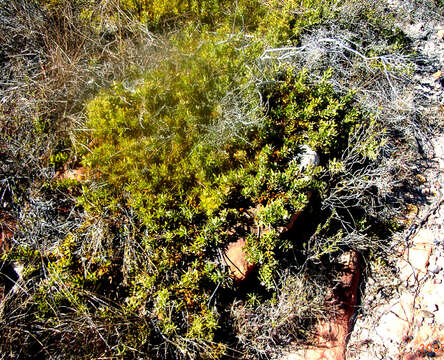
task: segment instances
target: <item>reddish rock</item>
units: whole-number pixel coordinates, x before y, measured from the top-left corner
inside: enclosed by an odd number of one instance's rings
[[[8,241],[12,236],[13,235],[11,231],[7,228],[3,229],[1,229],[0,238],[0,253],[2,252],[9,247],[9,243]]]
[[[396,342],[409,337],[410,330],[415,318],[414,314],[415,310],[414,306],[415,300],[415,295],[407,292],[401,295],[401,297],[398,302],[391,307],[380,319],[379,326],[375,328],[375,332],[382,338]]]
[[[416,353],[418,349],[426,348],[430,344],[430,348],[433,352],[433,342],[439,342],[441,345],[440,350],[436,353],[435,358],[444,358],[444,350],[442,346],[444,345],[444,290],[444,286],[441,284],[437,285],[433,283],[432,279],[428,279],[425,283],[422,288],[418,299],[417,300],[421,308],[415,312],[415,317],[420,318],[427,314],[427,320],[432,319],[434,321],[430,324],[424,324],[416,329],[413,339],[409,345],[408,349],[410,353]],[[423,310],[428,308],[435,308],[434,312]]]
[[[230,274],[233,279],[238,282],[244,281],[251,272],[256,265],[247,261],[247,255],[244,249],[245,245],[245,241],[242,237],[238,241],[230,243],[224,254],[223,258],[226,265],[229,266]]]
[[[403,360],[413,360],[418,359],[420,358],[417,353],[409,353],[405,355],[404,354]]]
[[[247,256],[244,250],[245,242],[244,238],[241,238],[234,242],[230,243],[224,253],[223,259],[225,264],[229,267],[231,277],[238,282],[244,281],[256,265],[247,261]],[[261,236],[269,230],[253,221],[259,208],[250,208],[245,211],[251,220],[249,224],[238,224],[226,233],[231,236],[235,236],[236,232],[236,228],[241,228],[245,231]],[[277,229],[282,233],[291,230],[297,220],[304,210],[300,210],[291,217],[287,226]],[[307,197],[309,200],[312,194],[313,193],[308,192]]]
[[[390,309],[390,313],[380,317],[379,326],[375,329],[381,337],[387,341],[395,342],[400,336],[408,334],[411,339],[405,349],[405,353],[400,353],[400,359],[407,360],[419,359],[425,356],[417,351],[423,349],[437,340],[444,345],[444,310],[444,286],[433,277],[427,279],[426,275],[429,268],[429,263],[436,264],[440,258],[432,256],[434,232],[428,229],[421,229],[413,240],[412,246],[405,251],[399,261],[401,271],[399,275],[402,282],[407,282],[411,285],[415,285],[418,289],[418,294],[413,294],[405,292],[401,295],[400,301]],[[444,358],[444,352],[435,353],[435,358]],[[415,279],[424,281],[415,282]]]
[[[409,332],[411,324],[406,318],[412,316],[409,314],[405,315],[401,307],[398,304],[393,307],[393,309],[381,316],[379,325],[375,329],[375,333],[381,338],[386,339],[386,341],[397,342],[402,339],[406,338]],[[403,315],[400,318],[398,314]]]

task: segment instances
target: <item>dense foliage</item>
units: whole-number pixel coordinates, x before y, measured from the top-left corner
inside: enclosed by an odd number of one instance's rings
[[[305,0],[278,1],[177,0],[163,1],[132,0],[110,1],[77,0],[70,3],[58,0],[35,0],[30,8],[55,27],[51,33],[34,41],[47,53],[52,49],[57,56],[43,56],[36,64],[52,61],[47,73],[54,74],[61,63],[73,73],[82,69],[78,82],[64,78],[62,96],[45,101],[35,100],[33,111],[1,110],[17,122],[27,117],[38,147],[41,170],[32,173],[37,179],[28,195],[18,179],[12,186],[11,210],[20,209],[22,221],[18,226],[15,245],[2,255],[5,260],[23,262],[27,292],[17,296],[19,315],[6,324],[0,350],[19,356],[33,353],[58,358],[179,358],[268,357],[269,342],[284,346],[308,334],[315,317],[323,313],[325,285],[334,280],[334,263],[343,251],[359,248],[364,254],[393,222],[376,210],[382,197],[375,181],[383,176],[374,173],[385,155],[385,124],[366,106],[340,70],[326,63],[306,68],[296,61],[302,40],[323,25],[340,26],[342,31],[350,31],[349,18],[371,24],[371,36],[385,34],[384,47],[367,48],[363,55],[354,48],[321,49],[327,54],[342,54],[340,66],[349,67],[352,81],[372,73],[377,80],[402,73],[378,54],[408,49],[405,36],[393,27],[394,15],[381,18],[379,12],[363,5],[350,15],[351,2],[345,2],[343,11],[335,1]],[[222,255],[229,244],[245,238],[247,259],[257,266],[245,284],[234,281]],[[20,346],[13,339],[23,318],[31,327]],[[68,167],[80,167],[84,173],[79,180],[61,175]],[[49,233],[42,225],[52,221],[66,224]],[[288,229],[296,214],[306,213],[295,229]],[[19,150],[10,156],[18,164],[25,155]],[[308,153],[320,160],[309,164],[304,160]],[[328,270],[321,274],[318,263]],[[12,132],[4,130],[9,140]]]
[[[278,227],[286,225],[293,214],[303,209],[307,203],[307,192],[321,192],[326,185],[315,179],[321,167],[301,169],[297,159],[305,143],[321,154],[323,168],[347,145],[347,138],[354,125],[365,120],[352,105],[350,95],[339,98],[334,93],[326,78],[318,84],[310,84],[305,73],[293,74],[291,70],[283,71],[279,85],[264,90],[263,96],[270,100],[271,112],[261,123],[252,125],[241,140],[233,136],[217,147],[211,141],[212,123],[219,121],[217,106],[224,92],[219,90],[230,82],[216,72],[230,73],[213,59],[207,60],[199,52],[174,68],[174,72],[157,69],[145,77],[143,84],[129,91],[117,85],[88,104],[89,122],[95,144],[91,153],[85,157],[85,164],[97,170],[108,186],[85,196],[85,204],[95,203],[97,209],[113,207],[118,199],[136,211],[140,225],[142,249],[150,255],[150,263],[132,269],[131,275],[134,279],[127,302],[131,309],[139,311],[152,306],[165,336],[182,335],[191,340],[196,338],[211,341],[217,327],[218,310],[208,308],[213,289],[218,285],[229,286],[217,261],[220,249],[237,236],[246,236],[251,259],[260,264],[259,277],[266,289],[272,290],[279,260],[275,255],[278,249],[286,251],[297,245],[279,238]],[[238,223],[248,224],[248,212],[255,211],[253,222],[270,230],[259,238],[253,233],[232,233]],[[227,55],[230,44],[220,48]],[[183,323],[186,313],[191,319]],[[167,70],[174,65],[166,63]]]

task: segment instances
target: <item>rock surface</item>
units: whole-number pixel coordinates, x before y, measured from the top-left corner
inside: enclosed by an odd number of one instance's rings
[[[444,358],[444,233],[443,229],[444,219],[444,134],[434,140],[435,155],[434,162],[438,167],[435,177],[430,173],[429,187],[439,186],[435,191],[431,191],[433,201],[429,209],[425,209],[425,222],[406,244],[402,250],[394,259],[394,263],[398,271],[398,280],[395,297],[387,298],[379,294],[370,296],[371,290],[364,294],[362,305],[362,316],[358,316],[355,327],[348,344],[347,359],[351,360],[374,359],[392,359],[407,360],[418,359],[426,357]]]
[[[229,267],[230,276],[237,282],[241,282],[245,280],[254,268],[256,264],[250,263],[247,259],[247,255],[244,249],[246,244],[244,238],[239,238],[238,240],[230,243],[223,254],[223,261],[225,265]],[[294,213],[289,220],[287,225],[279,227],[278,230],[281,235],[293,229],[294,225],[305,209],[305,208]],[[249,224],[244,224],[244,230],[250,233],[260,236],[268,231],[267,229],[253,221]],[[256,207],[251,209],[247,210],[251,219],[253,219],[258,210]],[[236,234],[236,230],[234,228],[228,233],[233,236]],[[312,192],[308,192],[307,196],[308,202],[311,198]]]
[[[244,281],[254,268],[255,264],[253,264],[247,261],[247,255],[244,249],[245,245],[245,240],[241,238],[241,239],[228,245],[228,247],[224,254],[223,259],[225,263],[229,268],[231,277],[237,282]]]
[[[254,268],[256,265],[247,261],[247,255],[244,249],[246,244],[244,239],[240,238],[238,241],[230,243],[227,249],[224,254],[223,259],[225,263],[229,268],[231,277],[238,282],[244,281]]]

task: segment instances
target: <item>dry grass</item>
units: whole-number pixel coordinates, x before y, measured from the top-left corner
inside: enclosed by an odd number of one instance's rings
[[[246,358],[268,358],[274,355],[287,346],[302,339],[309,340],[312,326],[328,312],[326,301],[326,279],[311,277],[306,273],[294,274],[290,272],[284,272],[281,278],[281,282],[278,287],[280,289],[276,297],[257,306],[252,299],[246,304],[240,301],[234,302],[231,308],[231,315],[234,320],[234,327],[238,340],[243,347]]]

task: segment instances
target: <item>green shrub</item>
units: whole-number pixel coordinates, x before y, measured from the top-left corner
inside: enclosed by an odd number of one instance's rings
[[[138,266],[132,270],[129,295],[125,301],[126,311],[134,316],[141,311],[153,316],[160,332],[180,347],[186,342],[204,342],[207,355],[224,348],[222,343],[214,345],[216,331],[221,328],[219,310],[208,306],[216,286],[229,287],[233,285],[217,264],[218,250],[225,246],[236,223],[245,221],[247,212],[256,209],[254,222],[268,230],[259,237],[253,232],[247,236],[247,250],[251,259],[258,264],[260,280],[264,289],[274,291],[280,260],[276,254],[289,251],[294,245],[279,236],[278,228],[287,225],[292,215],[306,207],[308,191],[320,192],[325,185],[316,178],[322,168],[347,146],[347,139],[355,124],[363,117],[353,106],[352,94],[339,98],[328,83],[329,73],[317,84],[311,83],[306,72],[295,73],[290,69],[281,69],[282,82],[264,91],[263,96],[270,100],[270,114],[253,125],[253,131],[244,129],[245,141],[233,136],[217,143],[210,141],[213,130],[221,119],[220,102],[230,88],[247,81],[246,62],[229,42],[218,46],[214,41],[201,44],[191,57],[179,55],[145,75],[143,83],[131,89],[119,84],[98,96],[88,104],[88,138],[95,144],[90,153],[85,153],[83,164],[97,170],[106,186],[98,191],[85,188],[82,204],[93,204],[93,210],[129,207],[136,210],[141,231],[137,236],[150,266]],[[322,162],[318,168],[300,169],[296,160],[302,144],[308,144],[321,155]]]
[[[288,1],[272,0],[263,3],[262,16],[258,18],[258,32],[262,33],[271,46],[277,46],[297,41],[300,34],[304,31],[314,26],[319,24],[329,18],[333,18],[335,14],[334,5],[334,1],[330,0],[326,1],[318,0],[292,0]]]
[[[311,254],[299,241],[282,235],[293,216],[310,206],[309,198],[322,199],[348,172],[341,156],[349,146],[349,138],[360,128],[368,126],[373,120],[354,103],[352,91],[344,95],[337,94],[330,82],[332,70],[326,71],[321,80],[315,81],[307,71],[293,67],[262,62],[259,57],[268,46],[294,45],[304,31],[335,15],[329,8],[333,2],[316,0],[268,1],[143,1],[130,0],[118,2],[125,13],[136,17],[154,31],[165,30],[164,24],[177,25],[160,52],[163,58],[104,89],[85,105],[87,121],[82,125],[81,146],[76,154],[92,176],[86,183],[66,181],[46,186],[57,192],[76,186],[77,204],[84,212],[83,224],[46,253],[34,252],[25,247],[15,256],[31,263],[27,275],[34,274],[35,288],[27,317],[41,329],[43,347],[51,347],[65,336],[69,340],[60,352],[61,357],[90,357],[84,338],[92,337],[94,356],[190,358],[222,358],[234,344],[224,336],[231,331],[227,311],[239,298],[249,305],[243,314],[261,310],[261,319],[267,319],[267,312],[276,310],[277,316],[266,323],[268,335],[278,328],[280,338],[288,342],[305,331],[304,324],[287,314],[314,299],[323,300],[319,292],[305,291],[303,279],[290,277],[286,283],[279,281],[280,274],[287,270],[290,255],[297,253],[317,259],[334,254],[343,246],[345,236],[334,219],[335,211],[326,210],[313,216],[321,241],[311,246]],[[257,264],[257,283],[245,294],[241,293],[221,261],[220,254],[229,242],[242,238],[246,239],[246,251],[250,260]],[[85,6],[82,16],[93,24],[91,32],[113,37],[104,30],[107,24],[118,23],[121,12],[100,16],[92,11],[93,1],[78,1]],[[379,138],[370,136],[358,146],[358,166],[378,158]],[[302,168],[298,160],[307,146],[319,153],[320,165]],[[54,168],[61,167],[68,159],[61,147],[48,160]],[[63,9],[63,1],[42,1],[50,12]],[[235,328],[246,324],[235,316]],[[117,38],[122,48],[124,36]],[[59,330],[61,339],[52,337]],[[96,65],[94,56],[88,65]],[[283,335],[290,328],[291,334]]]
[[[193,19],[197,18],[206,23],[214,23],[214,20],[220,17],[223,13],[233,2],[226,0],[212,0],[208,1],[194,0],[175,0],[171,1],[163,0],[156,1],[144,0],[122,0],[119,4],[122,9],[138,16],[141,21],[146,22],[150,25],[156,27],[162,24],[174,21],[186,19]]]

